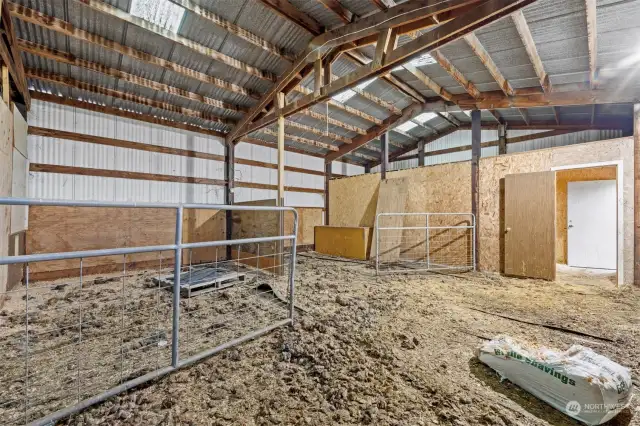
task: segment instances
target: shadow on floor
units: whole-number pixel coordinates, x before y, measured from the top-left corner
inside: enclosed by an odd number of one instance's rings
[[[469,362],[471,374],[477,378],[482,384],[503,395],[534,416],[551,424],[557,426],[576,426],[584,424],[571,418],[559,411],[507,380],[501,382],[498,374],[493,370],[474,357]],[[630,426],[633,415],[632,411],[627,407],[613,419],[603,424],[606,426]]]

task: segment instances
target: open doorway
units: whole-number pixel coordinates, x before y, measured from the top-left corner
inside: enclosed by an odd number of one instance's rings
[[[619,222],[619,206],[618,164],[605,164],[582,167],[576,166],[566,169],[557,170],[556,175],[557,182],[556,203],[557,207],[556,216],[557,237],[556,248],[557,273],[564,277],[602,281],[604,283],[616,283],[619,254],[618,234]]]

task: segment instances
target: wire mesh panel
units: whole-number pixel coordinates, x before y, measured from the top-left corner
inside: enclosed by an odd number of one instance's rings
[[[475,270],[475,218],[473,214],[467,213],[381,213],[376,216],[375,231],[375,260],[377,273],[387,273],[447,270],[456,271]]]
[[[297,214],[291,208],[192,205],[155,205],[155,207],[176,209],[175,245],[118,248],[73,252],[1,257],[0,265],[23,265],[24,281],[8,291],[0,291],[0,352],[4,356],[0,374],[0,425],[49,424],[116,394],[293,321],[293,303],[297,224]],[[187,208],[226,210],[247,209],[281,214],[291,210],[295,216],[292,235],[275,235],[229,240],[182,243],[182,209]],[[35,279],[49,262],[72,262],[77,274],[70,278]],[[9,199],[0,199],[0,204],[35,204],[133,208],[127,204],[59,202]],[[97,275],[88,264],[105,257],[120,266],[119,270]],[[144,253],[145,269],[134,269],[136,257]]]

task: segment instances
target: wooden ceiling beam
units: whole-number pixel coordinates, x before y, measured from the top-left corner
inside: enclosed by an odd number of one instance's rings
[[[512,18],[521,39],[524,45],[531,62],[540,82],[542,88],[545,93],[549,93],[552,89],[549,77],[545,71],[543,64],[539,55],[532,35],[523,12],[521,10],[512,14]]]
[[[285,127],[293,128],[300,131],[312,133],[318,136],[324,137],[347,144],[351,143],[351,139],[341,135],[334,133],[322,130],[296,122],[289,120],[285,120]]]
[[[326,143],[302,137],[290,134],[285,133],[285,138],[300,144],[322,148],[331,151],[337,151],[338,149],[337,147]],[[272,136],[277,137],[278,133],[270,129],[261,129],[260,132],[261,133]]]
[[[429,136],[409,145],[403,149],[397,151],[389,155],[389,160],[390,162],[407,153],[415,150],[420,142],[424,142],[425,146],[433,142],[458,130],[456,127],[452,127],[447,129],[439,134]],[[371,163],[370,162],[369,167],[374,167],[380,164],[379,160],[376,161]]]
[[[13,3],[8,3],[9,9],[12,15],[21,20],[84,42],[90,43],[114,52],[130,57],[139,61],[159,67],[217,87],[233,93],[260,100],[260,95],[242,87],[208,75],[156,56],[120,44],[84,30],[75,27],[70,23],[63,20],[46,15],[38,11]]]
[[[234,36],[239,38],[272,54],[284,60],[291,62],[295,59],[293,55],[284,50],[263,38],[225,19],[209,10],[204,8],[197,3],[191,0],[169,0],[173,3],[176,4],[208,21],[217,26],[225,30]]]
[[[596,88],[596,75],[597,53],[597,32],[596,19],[597,15],[596,8],[596,0],[585,0],[587,29],[589,60],[589,82],[592,90]]]
[[[316,0],[328,10],[332,12],[344,23],[348,23],[352,22],[354,18],[354,14],[340,3],[336,0]]]
[[[430,54],[442,68],[457,82],[463,87],[468,94],[477,99],[481,97],[481,93],[474,84],[465,77],[440,51],[434,51]]]
[[[494,109],[490,109],[488,110],[487,110],[497,122],[502,124],[504,120],[498,111]]]
[[[334,47],[352,42],[368,36],[375,35],[382,30],[396,27],[433,16],[451,10],[479,2],[479,0],[450,0],[444,3],[436,0],[409,0],[409,1],[361,19],[356,22],[331,30],[317,36],[311,41],[309,46],[311,51],[320,46],[324,48]]]
[[[409,63],[403,65],[404,70],[405,69],[413,75],[422,83],[439,96],[448,101],[452,101],[452,94],[443,88],[425,74],[415,66]]]
[[[529,126],[531,125],[531,121],[527,110],[524,108],[518,108],[518,111],[526,125]]]
[[[322,114],[316,112],[311,110],[302,110],[298,112],[299,114],[311,117],[319,121],[339,127],[340,127],[346,130],[360,134],[366,134],[366,130],[356,126],[348,124]]]
[[[231,104],[172,86],[152,80],[127,73],[123,71],[79,58],[72,54],[60,51],[25,40],[18,40],[18,47],[23,51],[34,55],[61,63],[100,73],[139,86],[171,94],[185,99],[194,101],[218,108],[234,112],[247,112],[249,108]]]
[[[324,30],[323,26],[312,18],[299,10],[287,0],[257,0],[262,4],[276,14],[292,22],[311,33],[315,35],[323,32]]]
[[[1,29],[4,33],[8,42],[6,53],[0,55],[12,74],[13,80],[25,103],[26,109],[30,110],[31,102],[22,58],[17,46],[17,40],[7,1],[0,0],[0,17]],[[3,44],[2,50],[4,50],[4,41]]]
[[[467,13],[439,27],[437,31],[428,32],[388,53],[386,57],[385,64],[379,67],[365,66],[334,81],[330,84],[323,87],[320,95],[315,94],[305,96],[285,106],[281,112],[285,116],[293,114],[325,100],[343,91],[354,87],[363,81],[387,73],[396,66],[457,39],[474,30],[497,20],[531,3],[536,0],[488,0]],[[258,105],[255,112],[247,114],[229,134],[228,141],[232,141],[245,134],[273,123],[277,118],[275,114],[270,113],[248,126],[263,105],[270,101],[270,96],[278,91],[281,85],[286,84],[289,80],[288,76],[297,71],[296,65],[302,69],[305,56],[301,61],[294,66],[276,86],[272,88]],[[439,6],[447,7],[440,2]],[[399,7],[410,3],[405,3]]]
[[[504,77],[484,47],[473,32],[469,34],[465,35],[464,39],[492,76],[506,96],[514,96],[514,90],[508,81]]]
[[[381,124],[382,120],[377,118],[358,109],[349,106],[340,102],[331,99],[327,101],[330,106],[350,114],[371,122],[377,124]],[[295,90],[298,92],[306,95],[312,93],[313,91],[304,87],[305,86],[298,85]]]
[[[202,111],[177,106],[172,104],[151,99],[143,96],[80,81],[68,77],[35,69],[27,69],[26,74],[27,78],[35,79],[51,83],[55,85],[59,85],[105,96],[116,98],[165,111],[203,120],[227,126],[234,124],[234,121]]]

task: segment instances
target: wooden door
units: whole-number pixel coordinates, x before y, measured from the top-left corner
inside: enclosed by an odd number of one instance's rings
[[[505,180],[505,219],[504,236],[505,258],[504,272],[508,275],[555,280],[556,268],[556,256],[555,251],[556,241],[556,182],[555,171],[506,175]]]

